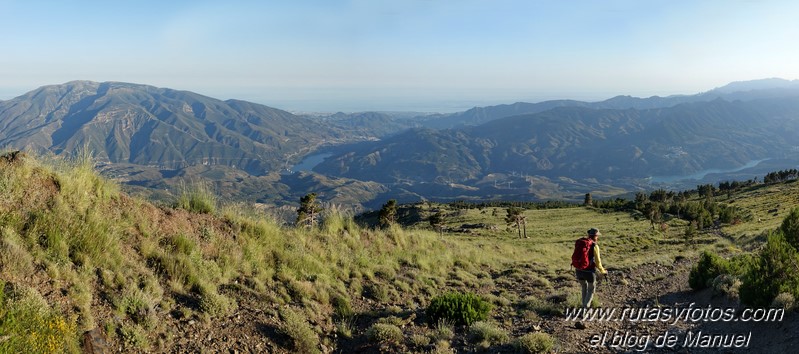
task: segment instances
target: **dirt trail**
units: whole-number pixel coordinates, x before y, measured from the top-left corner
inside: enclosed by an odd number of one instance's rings
[[[597,294],[606,310],[615,309],[615,321],[582,321],[586,329],[576,329],[574,321],[551,319],[547,325],[560,344],[559,351],[567,353],[707,353],[727,352],[731,353],[748,352],[762,353],[791,352],[791,348],[799,344],[799,329],[795,325],[797,318],[796,313],[785,313],[781,319],[761,322],[742,321],[746,308],[722,295],[714,295],[710,289],[697,292],[692,291],[688,285],[688,276],[692,262],[681,260],[669,266],[657,265],[642,265],[627,273],[613,272],[610,281],[598,285]],[[687,316],[695,315],[702,320],[693,321],[676,315],[680,310]],[[654,316],[668,321],[649,321],[637,320]],[[703,319],[730,316],[734,320],[728,321]],[[662,340],[672,338],[672,344]],[[668,310],[674,315],[667,317]],[[620,315],[627,315],[619,320]],[[644,308],[644,312],[636,311]]]

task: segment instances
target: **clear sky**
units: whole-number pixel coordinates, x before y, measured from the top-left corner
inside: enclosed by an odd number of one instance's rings
[[[296,111],[336,111],[389,110],[452,111],[482,105],[562,98],[598,100],[621,94],[640,96],[698,93],[735,81],[774,77],[799,79],[799,1],[713,0],[379,0],[183,1],[179,0],[95,1],[0,0],[0,100],[17,96],[40,86],[76,80],[124,81],[193,91],[221,99],[238,98]]]

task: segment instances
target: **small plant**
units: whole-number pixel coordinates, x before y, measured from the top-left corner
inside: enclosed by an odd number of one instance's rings
[[[789,293],[781,293],[776,296],[772,302],[771,307],[774,308],[781,308],[787,311],[792,311],[795,307],[795,299],[793,295]]]
[[[698,261],[692,268],[689,275],[689,284],[693,290],[700,290],[710,286],[712,281],[721,274],[725,274],[729,272],[729,262],[712,252],[704,251]]]
[[[233,311],[236,307],[235,302],[213,290],[206,290],[201,292],[199,299],[199,306],[201,311],[213,317],[223,316]]]
[[[337,333],[344,338],[349,339],[353,337],[353,330],[355,326],[355,320],[353,316],[348,318],[342,318],[335,321]]]
[[[373,284],[365,287],[364,290],[365,295],[377,301],[382,302],[387,302],[390,298],[388,288],[385,286],[377,284]]]
[[[207,184],[203,183],[198,183],[191,186],[181,185],[181,193],[176,203],[176,207],[192,212],[198,213],[211,214],[215,212],[216,208],[216,197]]]
[[[470,326],[468,332],[470,341],[474,343],[480,343],[485,342],[487,346],[504,343],[508,341],[509,337],[508,332],[494,324],[483,321],[477,321]]]
[[[455,334],[453,326],[450,322],[445,319],[440,319],[436,324],[433,332],[432,333],[431,338],[437,341],[448,341],[454,338]]]
[[[534,333],[530,333],[518,338],[514,343],[514,345],[520,352],[532,354],[539,353],[548,353],[553,350],[555,343],[553,338],[549,334],[541,332]]]
[[[140,326],[133,324],[124,324],[118,328],[118,334],[120,339],[126,348],[130,349],[135,348],[140,349],[144,349],[148,347],[149,343],[148,338],[146,333]]]
[[[128,290],[118,302],[117,305],[118,310],[126,315],[137,324],[146,326],[148,327],[154,323],[153,305],[143,292],[137,289],[131,289],[133,290]]]
[[[442,319],[450,320],[459,325],[470,325],[477,321],[485,320],[492,307],[489,302],[472,293],[448,293],[432,299],[430,304],[427,308],[426,313],[430,322],[434,323]]]
[[[799,287],[799,277],[794,270],[797,258],[797,252],[786,240],[781,230],[768,235],[766,243],[755,260],[750,266],[743,277],[743,281],[739,289],[741,302],[748,305],[757,306],[768,306],[780,292],[789,292],[796,298]]]
[[[403,325],[404,321],[400,318],[395,316],[390,316],[386,317],[378,318],[377,323],[389,324],[397,326],[399,326]]]
[[[369,339],[374,342],[381,343],[379,344],[397,343],[401,342],[403,338],[403,333],[401,329],[397,326],[392,324],[382,323],[376,323],[367,330],[366,334]]]
[[[295,351],[305,353],[319,353],[318,345],[319,343],[319,338],[305,319],[299,314],[290,308],[286,308],[279,313],[282,320],[280,327],[281,331],[292,339]]]
[[[353,317],[354,313],[350,305],[349,301],[346,297],[339,295],[333,297],[332,302],[333,307],[334,311],[334,316],[338,319],[349,319]]]
[[[714,293],[717,294],[724,295],[733,300],[737,300],[739,296],[739,290],[741,282],[737,277],[727,274],[723,274],[716,277],[712,282],[712,288]]]
[[[51,309],[38,291],[32,288],[7,286],[5,282],[0,280],[0,332],[4,336],[0,344],[0,352],[6,353],[39,352],[44,353],[67,352],[79,352],[76,319],[68,319],[62,316],[58,311]],[[13,291],[5,292],[13,288]]]
[[[409,341],[411,345],[417,348],[420,348],[428,346],[431,342],[431,338],[429,336],[422,334],[414,334],[409,337]]]

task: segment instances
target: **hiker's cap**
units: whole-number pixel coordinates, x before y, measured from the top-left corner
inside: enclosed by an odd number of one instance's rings
[[[596,228],[592,228],[588,230],[588,235],[593,236],[601,236],[602,234]]]

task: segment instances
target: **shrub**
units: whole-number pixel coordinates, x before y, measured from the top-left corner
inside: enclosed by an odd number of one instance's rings
[[[740,290],[740,298],[743,303],[754,306],[769,306],[779,293],[784,292],[791,293],[795,298],[799,293],[799,275],[796,274],[795,267],[797,260],[797,252],[786,240],[782,232],[777,231],[770,234],[764,247],[745,275]]]
[[[149,341],[147,336],[146,331],[139,326],[134,324],[124,324],[118,328],[118,334],[121,341],[128,350],[135,348],[143,349],[149,346]]]
[[[689,275],[689,284],[693,290],[700,290],[709,286],[711,281],[722,274],[728,274],[730,266],[728,261],[719,256],[708,251],[703,252],[698,261],[692,268]]]
[[[289,308],[286,308],[279,313],[282,320],[280,327],[281,332],[285,334],[291,338],[296,352],[309,353],[319,353],[318,347],[319,339],[318,337],[309,324],[301,315]]]
[[[471,325],[472,323],[486,319],[491,309],[491,303],[472,293],[448,293],[432,299],[430,304],[427,308],[426,313],[430,322],[433,323],[442,319],[450,320],[459,325]]]
[[[470,340],[474,343],[486,342],[490,345],[504,343],[508,341],[509,337],[508,332],[494,324],[483,321],[477,321],[470,326],[468,331]]]
[[[379,284],[371,284],[364,287],[363,291],[366,296],[379,302],[389,302],[390,298],[389,290],[387,286]]]
[[[207,291],[202,291],[199,297],[199,307],[201,311],[213,317],[216,317],[226,315],[232,312],[237,307],[235,302],[223,295],[211,290],[205,290]]]
[[[0,281],[0,332],[5,337],[0,343],[0,353],[18,353],[39,352],[44,353],[67,352],[79,352],[76,320],[72,319],[67,319],[57,311],[49,307],[46,301],[36,289],[21,286],[15,287],[7,286],[5,282]]]
[[[382,323],[376,323],[369,328],[366,333],[367,337],[372,341],[377,342],[382,344],[391,343],[398,343],[402,341],[403,337],[403,333],[401,329],[397,326],[392,324]]]
[[[794,208],[790,213],[783,221],[780,227],[780,230],[784,235],[787,242],[796,249],[799,250],[799,208]]]
[[[421,334],[414,334],[409,337],[409,339],[410,343],[415,347],[420,348],[428,346],[431,342],[431,338],[429,336]]]
[[[540,332],[527,334],[517,339],[514,344],[517,349],[523,353],[547,353],[552,351],[555,343],[553,338],[546,333]]]
[[[435,340],[440,341],[444,340],[447,341],[453,339],[455,335],[453,326],[448,321],[444,319],[440,319],[436,324],[433,332],[431,338]]]
[[[723,274],[716,277],[712,282],[712,289],[715,294],[720,294],[724,295],[733,300],[737,300],[739,296],[739,290],[741,282],[738,278],[732,275],[727,274]]]
[[[154,324],[154,317],[153,304],[141,290],[137,289],[131,289],[126,291],[118,301],[116,305],[119,311],[125,314],[137,324],[147,326]]]
[[[788,311],[792,311],[795,307],[795,299],[793,295],[789,293],[784,293],[784,292],[777,295],[772,302],[771,305],[772,308],[782,308]]]

